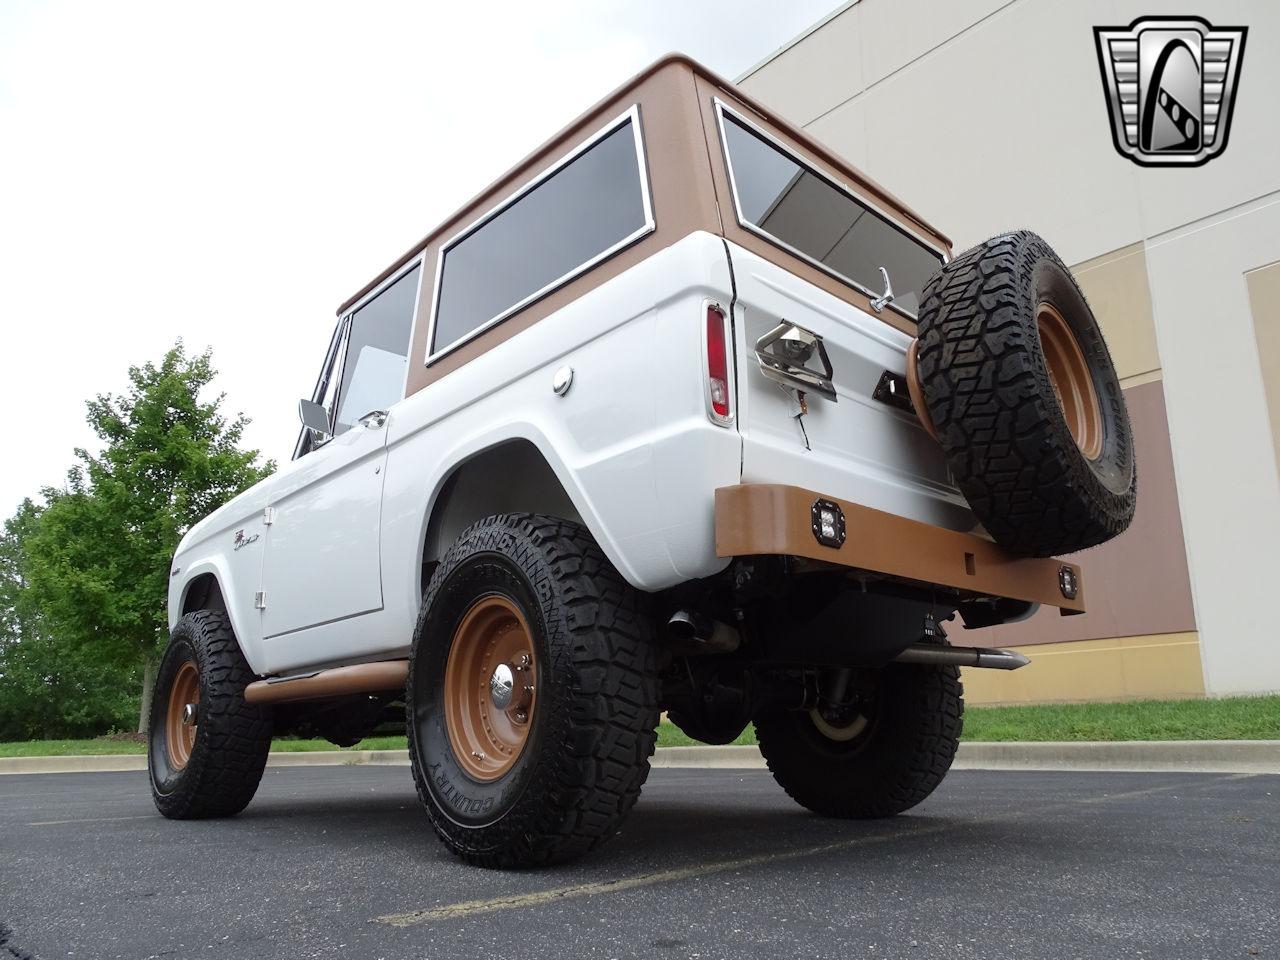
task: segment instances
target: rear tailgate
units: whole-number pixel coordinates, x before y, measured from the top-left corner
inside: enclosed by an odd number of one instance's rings
[[[729,247],[736,289],[734,320],[738,378],[738,420],[743,439],[742,482],[792,484],[894,514],[956,531],[972,531],[977,523],[950,477],[942,451],[912,413],[872,398],[884,372],[904,375],[909,335],[732,242]],[[833,369],[834,402],[812,391],[806,395],[808,413],[802,414],[794,392],[762,374],[754,349],[757,341],[783,322],[794,323],[821,337]]]

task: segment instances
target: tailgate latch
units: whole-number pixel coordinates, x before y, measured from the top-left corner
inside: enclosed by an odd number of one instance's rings
[[[785,320],[756,341],[755,352],[761,371],[766,377],[789,388],[813,393],[833,402],[838,399],[832,380],[834,372],[821,336]],[[808,362],[815,359],[820,369],[812,369]]]

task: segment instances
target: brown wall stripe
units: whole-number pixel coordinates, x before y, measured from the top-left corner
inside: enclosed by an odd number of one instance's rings
[[[1114,541],[1068,558],[1080,564],[1089,589],[1087,614],[1062,618],[1056,609],[1043,608],[1028,621],[975,631],[952,629],[952,642],[979,645],[1010,646],[1196,631],[1162,384],[1157,381],[1129,388],[1124,392],[1134,430],[1139,470],[1139,494],[1136,515],[1130,528]]]

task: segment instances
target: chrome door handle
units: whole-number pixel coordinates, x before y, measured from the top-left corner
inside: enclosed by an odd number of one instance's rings
[[[359,422],[364,425],[367,429],[379,429],[384,425],[389,415],[388,411],[383,411],[379,410],[370,412],[359,418]]]
[[[876,313],[880,313],[887,304],[895,298],[895,294],[893,290],[889,274],[885,267],[881,266],[878,269],[884,281],[884,291],[882,295],[870,300],[870,305]]]

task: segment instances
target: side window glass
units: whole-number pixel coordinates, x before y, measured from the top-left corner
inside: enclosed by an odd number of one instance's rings
[[[575,156],[508,201],[462,235],[449,240],[442,252],[429,357],[436,357],[471,338],[650,231],[654,226],[637,115],[633,112]]]
[[[420,264],[396,280],[355,312],[350,321],[338,394],[334,433],[340,435],[370,412],[388,409],[403,397],[409,350],[421,268]],[[326,397],[324,404],[333,414],[332,398]]]

